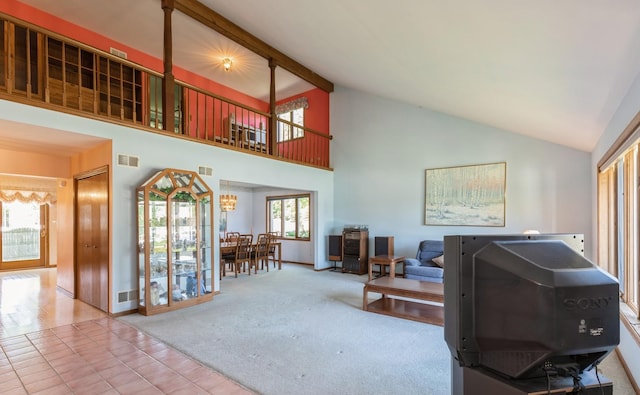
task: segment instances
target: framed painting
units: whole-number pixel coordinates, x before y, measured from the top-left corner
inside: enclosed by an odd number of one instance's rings
[[[226,233],[227,229],[227,212],[222,210],[220,212],[219,228],[219,232],[224,233]]]
[[[425,225],[474,226],[505,227],[505,219],[506,162],[497,163],[430,169],[426,169],[425,198]]]

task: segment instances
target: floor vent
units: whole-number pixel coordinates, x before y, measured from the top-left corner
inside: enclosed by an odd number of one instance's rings
[[[136,290],[132,290],[128,291],[123,291],[118,293],[118,303],[124,303],[130,301],[139,299],[138,298],[138,291]]]
[[[122,154],[118,154],[117,160],[119,165],[131,167],[136,167],[136,169],[139,165],[139,157],[135,156],[126,155]]]
[[[112,47],[110,47],[110,52],[111,54],[124,59],[127,59],[127,53],[125,52]]]
[[[200,166],[199,165],[198,170],[199,175],[210,176],[212,176],[213,172],[213,169],[210,167],[204,166]]]

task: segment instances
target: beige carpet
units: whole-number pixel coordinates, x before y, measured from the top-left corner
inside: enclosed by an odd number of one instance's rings
[[[450,362],[441,327],[365,312],[361,309],[363,283],[367,277],[326,271],[318,273],[305,266],[286,264],[281,271],[260,272],[256,275],[224,278],[221,283],[222,293],[209,303],[152,317],[129,315],[121,319],[166,342],[257,392],[267,394],[450,394]]]
[[[327,271],[315,272],[308,266],[286,264],[282,270],[260,271],[255,275],[223,278],[221,283],[222,293],[209,303],[151,317],[128,315],[121,319],[160,339],[259,393],[284,395],[289,394],[424,394],[429,395],[450,394],[450,356],[440,327],[362,311],[362,290],[366,277]],[[634,393],[615,354],[611,354],[601,365],[601,373],[613,381],[615,395],[630,395]]]

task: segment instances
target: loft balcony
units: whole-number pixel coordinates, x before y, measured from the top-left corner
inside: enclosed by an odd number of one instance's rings
[[[328,129],[329,92],[308,84],[307,90],[276,99],[273,92],[268,100],[254,97],[186,70],[176,70],[174,74],[157,71],[159,60],[153,59],[146,64],[125,59],[117,50],[108,52],[8,14],[0,13],[0,98],[124,125],[151,132],[168,134],[174,137],[313,167],[330,169],[330,143],[332,139]]]

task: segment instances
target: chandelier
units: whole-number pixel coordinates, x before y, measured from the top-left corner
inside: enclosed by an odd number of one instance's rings
[[[220,206],[222,211],[234,211],[236,207],[237,200],[237,196],[236,195],[226,194],[222,194],[224,195],[220,195]]]
[[[220,197],[220,207],[222,211],[234,211],[236,207],[237,201],[237,195],[235,195],[229,194],[229,184],[227,180],[227,194],[221,194]]]

